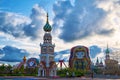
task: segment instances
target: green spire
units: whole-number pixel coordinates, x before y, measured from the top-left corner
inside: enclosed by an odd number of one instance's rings
[[[105,54],[109,54],[110,52],[108,46],[108,45],[107,43],[107,48],[105,52],[107,53]]]
[[[97,58],[97,63],[99,63],[98,56]]]
[[[45,32],[50,32],[52,29],[51,25],[49,24],[48,17],[48,12],[47,14],[47,18],[45,26],[43,28]]]

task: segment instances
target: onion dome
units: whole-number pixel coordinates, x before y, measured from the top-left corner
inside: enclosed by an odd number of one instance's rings
[[[48,12],[47,15],[47,20],[45,26],[43,28],[45,32],[50,32],[52,29],[51,25],[49,24],[48,17]]]
[[[105,52],[108,53],[110,52],[108,48],[107,48]]]

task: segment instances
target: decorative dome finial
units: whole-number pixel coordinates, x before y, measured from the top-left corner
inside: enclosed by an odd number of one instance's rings
[[[45,26],[43,28],[45,32],[50,32],[52,29],[51,25],[49,24],[48,17],[48,12],[47,15],[47,20]]]
[[[23,59],[24,62],[26,62],[26,56],[24,56]]]
[[[47,14],[47,24],[48,22],[48,12]]]

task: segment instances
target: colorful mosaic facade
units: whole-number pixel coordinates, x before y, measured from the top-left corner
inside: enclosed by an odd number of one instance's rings
[[[76,46],[72,48],[71,51],[69,61],[69,66],[70,68],[79,69],[86,70],[90,70],[91,61],[89,55],[89,51],[87,47],[83,46]]]

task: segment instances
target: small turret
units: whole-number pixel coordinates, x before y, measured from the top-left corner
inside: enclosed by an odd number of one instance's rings
[[[99,60],[97,56],[96,66],[100,65],[99,64]]]
[[[23,61],[25,64],[26,60],[26,56],[23,57]]]
[[[106,56],[106,59],[110,59],[109,53],[110,53],[108,46],[108,45],[107,43],[107,48],[105,52],[106,54],[105,58]]]
[[[101,67],[103,67],[104,66],[102,61],[101,59],[100,66]]]

